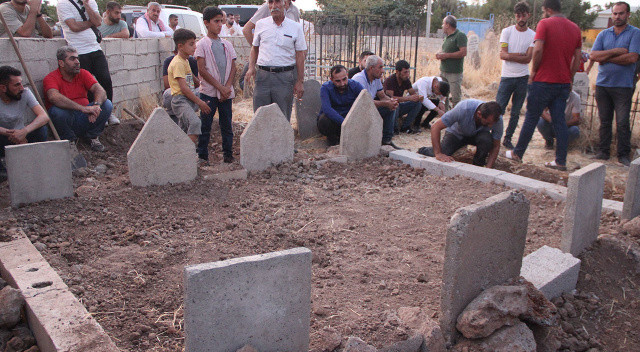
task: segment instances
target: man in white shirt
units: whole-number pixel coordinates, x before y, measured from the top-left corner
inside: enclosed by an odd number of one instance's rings
[[[235,22],[234,14],[232,13],[227,13],[226,16],[226,22],[224,26],[223,24],[220,34],[220,36],[224,37],[233,36],[239,36],[243,34],[242,31],[241,27]]]
[[[299,100],[303,97],[304,62],[307,48],[302,27],[299,23],[285,17],[284,0],[269,0],[268,5],[272,16],[260,20],[256,23],[246,79],[251,79],[255,74],[255,86],[253,100],[254,111],[263,106],[276,102],[288,120],[290,120],[294,94]]]
[[[162,21],[159,17],[161,10],[161,6],[156,2],[150,2],[147,6],[147,11],[144,16],[139,17],[135,25],[137,36],[140,38],[151,38],[172,37],[173,33],[172,29]]]
[[[527,27],[527,22],[531,15],[529,5],[524,1],[520,1],[514,7],[516,24],[502,30],[500,38],[500,44],[501,48],[500,57],[503,61],[501,79],[496,98],[496,100],[501,107],[504,115],[510,97],[512,101],[511,116],[507,127],[505,133],[503,144],[507,149],[514,149],[511,139],[517,126],[521,109],[527,94],[527,90],[529,75],[529,69],[528,65],[531,60],[534,44],[535,32]]]
[[[434,118],[443,116],[445,112],[445,108],[444,99],[448,96],[450,89],[449,83],[440,77],[430,76],[419,78],[413,85],[413,89],[417,91],[420,96],[423,96],[422,107],[415,120],[414,121],[414,131],[419,132],[422,117],[428,110],[430,113],[422,123],[422,126],[426,128],[430,128],[430,123]]]

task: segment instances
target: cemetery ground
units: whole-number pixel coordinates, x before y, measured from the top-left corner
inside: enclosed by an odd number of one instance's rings
[[[247,180],[218,181],[199,178],[189,183],[170,186],[132,187],[127,174],[126,153],[142,125],[127,119],[121,125],[108,128],[102,139],[110,149],[105,155],[85,152],[91,167],[74,173],[75,198],[51,201],[10,209],[7,182],[1,184],[0,205],[7,210],[1,213],[2,228],[20,227],[122,351],[179,351],[184,349],[183,266],[304,246],[313,251],[312,278],[311,351],[337,351],[348,336],[357,336],[378,349],[411,337],[413,333],[397,312],[402,307],[419,307],[425,315],[437,321],[445,240],[448,223],[456,209],[486,199],[507,189],[502,186],[460,178],[434,177],[381,156],[351,163],[315,162],[335,156],[335,150],[318,147],[319,142],[300,143],[293,162],[249,175]],[[562,348],[569,351],[640,351],[640,263],[629,254],[640,245],[640,226],[629,223],[624,231],[617,215],[604,212],[599,233],[606,236],[584,255],[576,294],[553,300],[560,310]],[[564,204],[539,194],[525,193],[531,204],[525,256],[544,245],[560,247]],[[199,169],[200,175],[240,168],[239,164],[221,165],[219,128],[213,123],[212,166]],[[546,177],[563,177],[534,166],[518,166],[525,170],[534,169]],[[243,124],[234,124],[236,156]],[[502,167],[514,167],[502,161]]]

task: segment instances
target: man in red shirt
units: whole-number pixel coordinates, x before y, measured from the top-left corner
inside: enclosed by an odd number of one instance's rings
[[[549,108],[557,143],[556,150],[556,157],[554,161],[545,163],[545,166],[562,170],[566,170],[566,161],[568,141],[568,132],[564,112],[571,87],[571,83],[580,63],[582,42],[580,29],[577,25],[566,18],[561,12],[560,0],[544,0],[542,7],[545,18],[540,21],[536,29],[535,44],[532,56],[532,66],[529,81],[527,104],[527,111],[517,144],[514,150],[506,152],[507,158],[519,160],[523,157],[534,132],[539,118],[545,108]]]
[[[49,115],[61,138],[76,142],[79,136],[89,139],[92,150],[100,152],[106,150],[98,138],[103,131],[113,107],[111,101],[107,99],[106,92],[88,71],[80,68],[80,64],[78,54],[75,48],[68,46],[63,46],[57,50],[58,69],[50,73],[44,78],[43,86],[46,97],[46,105]],[[88,95],[89,91],[93,97],[93,101],[89,102]]]

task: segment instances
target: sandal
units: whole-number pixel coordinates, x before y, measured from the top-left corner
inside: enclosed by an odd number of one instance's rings
[[[522,162],[521,158],[517,155],[511,150],[507,150],[505,153],[505,157],[508,159],[518,162]]]
[[[555,162],[556,161],[552,161],[550,162],[546,162],[544,165],[549,168],[561,171],[567,171],[567,169],[566,165],[560,165]]]

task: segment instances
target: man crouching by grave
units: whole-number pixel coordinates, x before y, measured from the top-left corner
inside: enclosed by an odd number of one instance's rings
[[[431,135],[432,147],[422,147],[417,152],[427,156],[436,157],[438,161],[448,162],[455,161],[451,156],[459,149],[467,145],[475,145],[477,149],[473,159],[473,165],[493,167],[499,151],[503,128],[502,111],[500,106],[496,101],[485,102],[474,99],[469,99],[461,102],[445,114],[431,126]],[[441,131],[446,128],[445,136],[440,141]]]
[[[88,138],[92,150],[102,152],[105,148],[98,138],[104,130],[105,124],[111,114],[113,106],[111,101],[107,99],[106,92],[89,71],[80,68],[79,57],[76,48],[69,46],[63,46],[57,50],[58,69],[49,73],[43,80],[43,87],[46,97],[45,103],[52,121],[61,139],[66,139],[74,143],[80,138]],[[89,101],[89,92],[93,100]]]
[[[336,65],[330,69],[330,80],[326,82],[322,85],[320,93],[321,99],[321,110],[317,122],[319,132],[327,137],[328,144],[331,146],[338,144],[340,139],[342,123],[360,92],[364,89],[361,84],[353,80],[347,78],[348,74],[346,67],[342,65]]]

